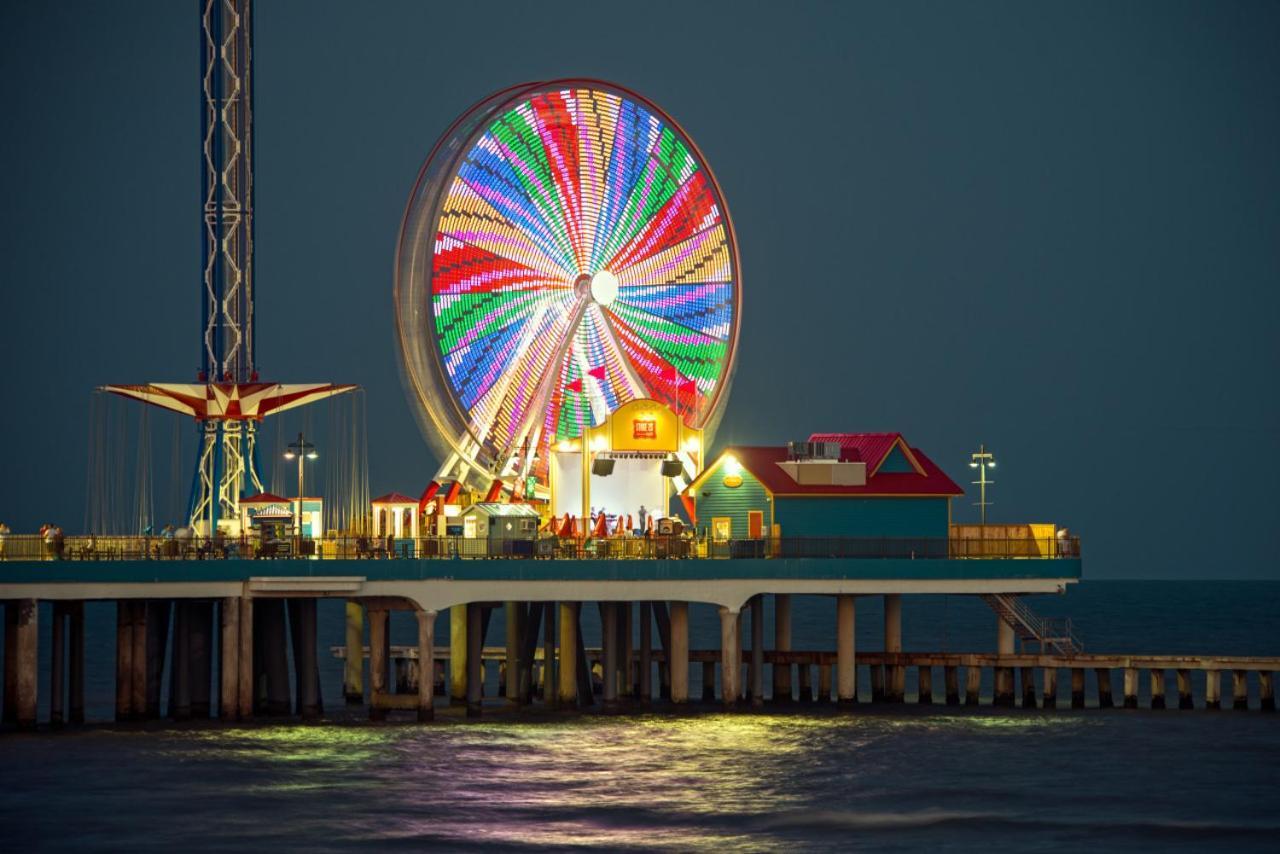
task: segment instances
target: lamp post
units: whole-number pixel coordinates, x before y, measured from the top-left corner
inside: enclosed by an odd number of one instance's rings
[[[971,482],[980,487],[980,501],[975,504],[980,507],[981,519],[981,525],[986,526],[986,510],[990,503],[986,501],[985,493],[987,485],[994,485],[994,481],[987,478],[987,471],[996,465],[993,454],[985,449],[985,445],[981,444],[979,451],[971,454],[970,467],[978,470],[980,480]]]
[[[306,441],[301,431],[296,441],[288,445],[284,455],[285,460],[297,459],[298,467],[297,508],[295,514],[295,530],[298,536],[302,536],[302,502],[304,494],[304,460],[314,460],[318,458],[318,453],[315,445]]]

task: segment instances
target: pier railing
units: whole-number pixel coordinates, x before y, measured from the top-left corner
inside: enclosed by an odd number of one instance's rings
[[[733,559],[758,558],[793,559],[1021,559],[1038,560],[1080,557],[1079,537],[1005,540],[942,538],[793,537],[725,540],[686,536],[616,537],[577,539],[546,536],[535,539],[441,537],[409,539],[339,536],[314,539],[204,538],[86,535],[49,539],[36,535],[7,534],[0,543],[0,560],[33,561],[279,559],[546,559],[571,560],[632,559]]]

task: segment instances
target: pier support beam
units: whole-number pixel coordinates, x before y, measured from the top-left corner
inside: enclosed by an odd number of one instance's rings
[[[722,701],[727,708],[734,708],[741,693],[740,676],[741,650],[739,632],[739,611],[721,606],[719,610],[721,625],[721,683]]]
[[[708,659],[701,662],[701,677],[702,691],[701,698],[704,703],[710,703],[715,701],[716,693],[716,665],[714,661]]]
[[[254,712],[254,639],[254,605],[252,597],[239,597],[239,647],[238,658],[239,672],[238,699],[239,705],[238,718],[243,721],[251,719]]]
[[[5,606],[6,628],[5,660],[6,680],[6,695],[5,716],[22,729],[34,729],[37,723],[38,673],[38,602],[34,599],[9,600]]]
[[[343,692],[345,702],[349,705],[360,705],[364,700],[363,678],[364,660],[363,648],[364,624],[364,606],[358,601],[349,600],[345,604],[345,639],[346,655],[344,663]]]
[[[1057,693],[1058,671],[1057,667],[1044,667],[1042,675],[1043,682],[1042,703],[1043,708],[1048,709],[1054,709],[1057,705]]]
[[[918,684],[917,697],[918,704],[930,705],[933,703],[932,688],[932,667],[925,665],[920,665],[917,669],[917,680]]]
[[[887,653],[902,653],[902,599],[900,594],[885,594],[884,599],[884,648]],[[885,679],[885,698],[887,702],[899,703],[903,702],[905,691],[905,668],[899,665],[886,666]]]
[[[304,721],[318,720],[324,712],[319,678],[319,670],[317,649],[318,631],[317,601],[313,598],[295,598],[287,601],[292,639],[298,713]]]
[[[1012,668],[997,664],[993,671],[993,705],[1000,707],[1012,707],[1014,703],[1014,674]],[[1012,656],[1015,651],[1015,637],[1013,627],[997,614],[996,618],[997,628],[997,653],[1001,656]]]
[[[389,642],[388,633],[389,614],[387,610],[370,608],[367,612],[369,626],[370,696],[370,719],[374,721],[382,721],[386,719],[387,709],[384,696],[388,691]],[[456,648],[451,646],[451,656]]]
[[[1179,696],[1179,710],[1189,710],[1194,708],[1194,703],[1191,686],[1190,675],[1190,671],[1186,669],[1177,669],[1176,674],[1177,688]]]
[[[763,676],[764,666],[764,595],[758,595],[753,598],[751,605],[751,665],[750,669],[751,689],[751,704],[753,708],[761,708],[764,704],[764,680]]]
[[[1232,676],[1233,698],[1233,708],[1237,710],[1248,710],[1248,702],[1247,671],[1243,670],[1232,670]]]
[[[640,603],[639,612],[639,620],[640,624],[639,639],[640,646],[639,657],[640,678],[639,683],[639,697],[640,701],[647,704],[652,700],[652,635],[653,611],[651,602],[646,601]],[[684,692],[687,700],[687,656],[684,671]]]
[[[980,701],[981,677],[981,666],[970,664],[965,667],[966,686],[965,687],[965,705],[970,706],[978,706]]]
[[[1166,699],[1165,695],[1166,689],[1164,671],[1161,669],[1152,669],[1149,673],[1149,678],[1152,709],[1166,709]]]
[[[669,606],[669,618],[670,644],[666,651],[670,676],[670,700],[676,704],[686,704],[689,698],[689,604],[683,601],[672,601]]]
[[[1071,708],[1076,709],[1083,709],[1085,706],[1085,671],[1081,668],[1072,668],[1070,671],[1071,687]]]
[[[465,705],[467,694],[467,664],[466,660],[467,614],[467,605],[453,605],[450,609],[450,625],[449,696],[451,705]]]
[[[1022,704],[1022,708],[1036,708],[1036,693],[1034,677],[1034,668],[1030,667],[1025,667],[1020,669]]]
[[[133,681],[134,677],[134,627],[138,619],[137,613],[143,603],[133,600],[121,599],[116,602],[116,672],[115,717],[117,722],[135,720]],[[6,616],[12,609],[16,617],[16,601],[6,607]],[[138,716],[142,715],[143,708],[139,707],[137,711]]]
[[[1216,710],[1221,708],[1220,696],[1221,683],[1219,670],[1205,670],[1206,686],[1206,697],[1205,708],[1211,710]]]
[[[798,698],[801,703],[811,703],[815,698],[812,687],[812,665],[806,661],[797,666],[798,682]]]
[[[819,676],[818,683],[818,698],[823,703],[830,703],[832,699],[833,675],[836,666],[832,664],[818,664],[818,671]]]
[[[466,664],[466,717],[471,718],[479,718],[482,713],[483,692],[485,671],[482,657],[484,638],[484,614],[482,604],[469,602],[466,606],[465,660]]]
[[[857,688],[856,679],[856,661],[855,644],[856,612],[854,595],[837,595],[837,664],[837,701],[840,706],[849,707],[856,703]]]
[[[874,664],[869,666],[869,672],[871,696],[872,703],[879,703],[885,700],[884,681],[885,668],[879,664]]]
[[[578,681],[578,665],[576,653],[578,642],[578,603],[566,603],[559,605],[559,664],[558,669],[559,681],[557,698],[561,707],[568,709],[577,707],[579,698]]]
[[[417,722],[428,722],[434,719],[434,688],[435,678],[434,655],[434,624],[438,612],[432,610],[416,611],[418,634],[418,655],[419,664],[417,706]]]
[[[951,706],[956,706],[960,705],[960,700],[958,674],[958,667],[954,665],[946,665],[944,668],[944,679],[945,701],[946,705]]]
[[[521,677],[523,664],[521,642],[524,624],[527,618],[524,613],[524,602],[506,601],[504,605],[504,614],[506,634],[506,659],[505,698],[512,705],[520,705],[522,693]]]
[[[1272,671],[1258,671],[1259,680],[1260,708],[1263,711],[1275,711],[1274,679]]]
[[[556,620],[559,609],[555,602],[544,603],[542,688],[543,700],[547,707],[555,708],[559,682],[556,655],[556,646],[558,634]]]
[[[81,601],[67,602],[67,611],[69,619],[68,654],[68,674],[69,718],[70,724],[83,724],[85,720],[84,707],[85,661],[85,603]]]
[[[193,631],[191,608],[193,603],[187,600],[177,600],[173,605],[172,643],[168,709],[170,717],[176,721],[190,720],[192,716],[192,681],[194,670],[192,665],[191,642]],[[149,648],[144,654],[147,664],[147,674],[144,679],[150,687],[151,653]],[[154,717],[159,710],[152,707],[149,689],[146,704],[147,712],[146,717]],[[149,619],[147,635],[154,635],[153,621]],[[147,602],[148,616],[154,616],[154,611]],[[135,647],[135,668],[138,652]]]
[[[50,722],[53,727],[61,727],[65,722],[65,695],[64,690],[66,657],[65,653],[66,625],[64,602],[54,601],[52,605],[52,617],[50,629],[51,639],[50,682]]]
[[[792,600],[790,594],[774,594],[775,613],[774,618],[775,630],[774,647],[776,651],[790,652],[792,642]],[[774,663],[772,671],[772,698],[775,703],[786,703],[791,701],[792,695],[791,665]]]
[[[615,713],[619,707],[618,693],[619,623],[618,604],[614,602],[601,602],[600,606],[602,627],[603,660],[602,677],[604,710],[608,713]]]
[[[219,639],[220,643],[219,666],[219,718],[225,721],[235,721],[239,711],[239,697],[240,605],[238,597],[224,597],[219,604]]]
[[[1123,708],[1128,709],[1136,709],[1138,706],[1138,670],[1135,668],[1125,668],[1123,675]]]

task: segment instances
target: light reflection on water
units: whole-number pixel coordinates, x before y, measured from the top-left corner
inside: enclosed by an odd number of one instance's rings
[[[990,846],[992,834],[1014,832],[1048,848],[1072,849],[1096,839],[1202,846],[1212,838],[1248,848],[1273,839],[1278,829],[1271,810],[1280,781],[1273,764],[1254,761],[1259,751],[1277,752],[1276,722],[1258,714],[1209,716],[1150,713],[939,713],[788,715],[710,714],[621,717],[551,717],[538,721],[441,722],[431,726],[303,725],[117,730],[11,737],[0,740],[0,822],[21,840],[94,848],[277,846],[319,849],[359,845],[460,847],[767,850],[800,847]],[[1193,771],[1200,791],[1167,785]],[[1250,755],[1233,755],[1233,742]]]

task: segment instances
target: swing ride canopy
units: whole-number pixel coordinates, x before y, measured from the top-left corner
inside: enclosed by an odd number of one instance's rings
[[[626,401],[647,397],[668,404],[691,427],[713,432],[727,400],[740,325],[740,271],[734,232],[720,188],[697,147],[670,117],[646,99],[617,85],[591,80],[564,80],[513,87],[494,94],[465,112],[436,144],[417,178],[402,222],[395,274],[396,323],[406,392],[434,452],[484,476],[545,478],[550,444],[579,437]]]

